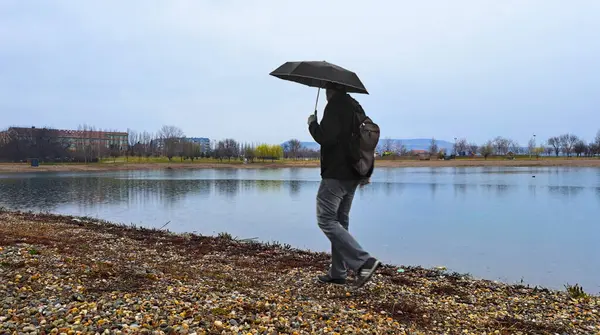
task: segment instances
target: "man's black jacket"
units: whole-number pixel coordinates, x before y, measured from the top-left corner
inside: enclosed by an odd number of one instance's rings
[[[354,122],[356,106],[357,102],[347,94],[343,93],[335,93],[326,105],[321,123],[314,121],[309,126],[309,131],[316,142],[321,145],[321,177],[325,179],[352,180],[359,180],[363,178],[353,169],[351,161],[348,158],[352,129]]]

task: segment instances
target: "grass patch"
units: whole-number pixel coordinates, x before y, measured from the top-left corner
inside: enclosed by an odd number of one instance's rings
[[[162,156],[158,157],[117,157],[116,159],[110,158],[104,158],[99,161],[100,164],[148,164],[157,163],[161,164],[176,163],[188,163],[193,164],[197,163],[204,164],[243,164],[243,161],[239,159],[223,159],[223,160],[212,158],[197,158],[193,160],[183,158],[178,156],[174,157],[170,160],[167,157]],[[303,162],[303,160],[283,159],[277,159],[273,161],[270,159],[266,159],[264,163],[288,163],[293,164],[293,162]],[[255,159],[253,163],[263,163],[262,159]]]
[[[222,232],[218,234],[218,238],[231,241],[232,239],[233,241],[233,238],[231,234],[224,232]]]
[[[565,287],[568,294],[571,298],[576,299],[584,299],[589,297],[589,295],[584,291],[582,287],[577,284],[573,285],[566,284]]]

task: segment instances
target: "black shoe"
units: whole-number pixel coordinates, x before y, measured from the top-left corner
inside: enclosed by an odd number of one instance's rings
[[[361,287],[369,281],[375,272],[381,264],[381,262],[374,258],[369,258],[358,271],[356,275],[356,286]]]
[[[326,284],[345,285],[346,283],[346,279],[340,278],[333,278],[328,275],[330,274],[326,274],[326,275],[317,276],[317,281],[322,284]]]

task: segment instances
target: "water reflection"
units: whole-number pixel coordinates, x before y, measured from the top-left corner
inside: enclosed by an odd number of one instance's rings
[[[231,198],[235,197],[239,193],[240,189],[240,181],[235,179],[229,180],[216,180],[212,181],[217,192],[217,194],[227,196],[225,197]]]
[[[489,193],[493,192],[496,196],[503,197],[517,190],[519,188],[518,187],[514,185],[500,184],[493,185],[491,184],[485,184],[480,186]]]
[[[434,182],[433,182],[428,185],[430,185],[431,199],[435,199],[435,195],[438,188],[438,184]]]
[[[550,192],[554,195],[557,195],[563,197],[570,198],[578,196],[585,188],[584,187],[574,186],[549,186],[548,188]]]
[[[303,185],[311,182],[271,180],[256,180],[218,179],[214,180],[198,179],[189,180],[175,179],[127,179],[96,177],[74,177],[70,178],[30,178],[0,179],[0,204],[7,207],[20,209],[33,208],[45,211],[51,211],[59,206],[67,204],[75,204],[85,206],[124,204],[130,205],[161,204],[169,208],[191,195],[203,198],[207,198],[214,194],[232,200],[242,193],[251,193],[255,192],[268,193],[280,190],[284,187],[290,188],[290,194],[299,194]],[[228,170],[227,175],[236,174]]]
[[[290,188],[289,186],[290,192],[290,196],[294,197],[298,195],[300,192],[301,182],[297,180],[293,180],[289,182]]]
[[[464,197],[466,195],[467,191],[467,186],[469,185],[463,184],[454,184],[454,196],[456,197],[460,196]]]
[[[533,198],[536,198],[537,194],[537,186],[533,185],[529,185],[528,187],[530,196]]]

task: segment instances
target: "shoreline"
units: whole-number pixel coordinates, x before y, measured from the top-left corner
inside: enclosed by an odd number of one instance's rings
[[[567,292],[500,283],[434,269],[385,265],[363,289],[317,285],[312,278],[328,267],[329,255],[296,249],[287,246],[239,241],[226,234],[213,237],[190,234],[175,234],[163,230],[139,228],[86,218],[40,213],[27,213],[0,209],[0,291],[5,293],[0,299],[0,331],[46,334],[57,332],[103,332],[146,334],[239,334],[310,334],[314,333],[417,334],[465,333],[512,334],[594,334],[600,331],[600,296],[575,297]]]
[[[108,162],[83,164],[78,163],[58,164],[41,164],[37,167],[32,167],[25,163],[0,163],[0,173],[62,172],[94,172],[117,171],[154,170],[168,169],[173,170],[187,170],[224,168],[251,169],[303,168],[317,168],[321,165],[318,160],[300,161],[286,160],[277,162],[259,162],[244,164],[237,162],[205,162],[201,161],[193,162],[146,162],[116,163]],[[550,158],[542,159],[519,159],[511,160],[489,159],[479,159],[433,160],[376,160],[376,167],[393,168],[420,167],[503,167],[587,167],[600,168],[600,159],[588,158]]]

